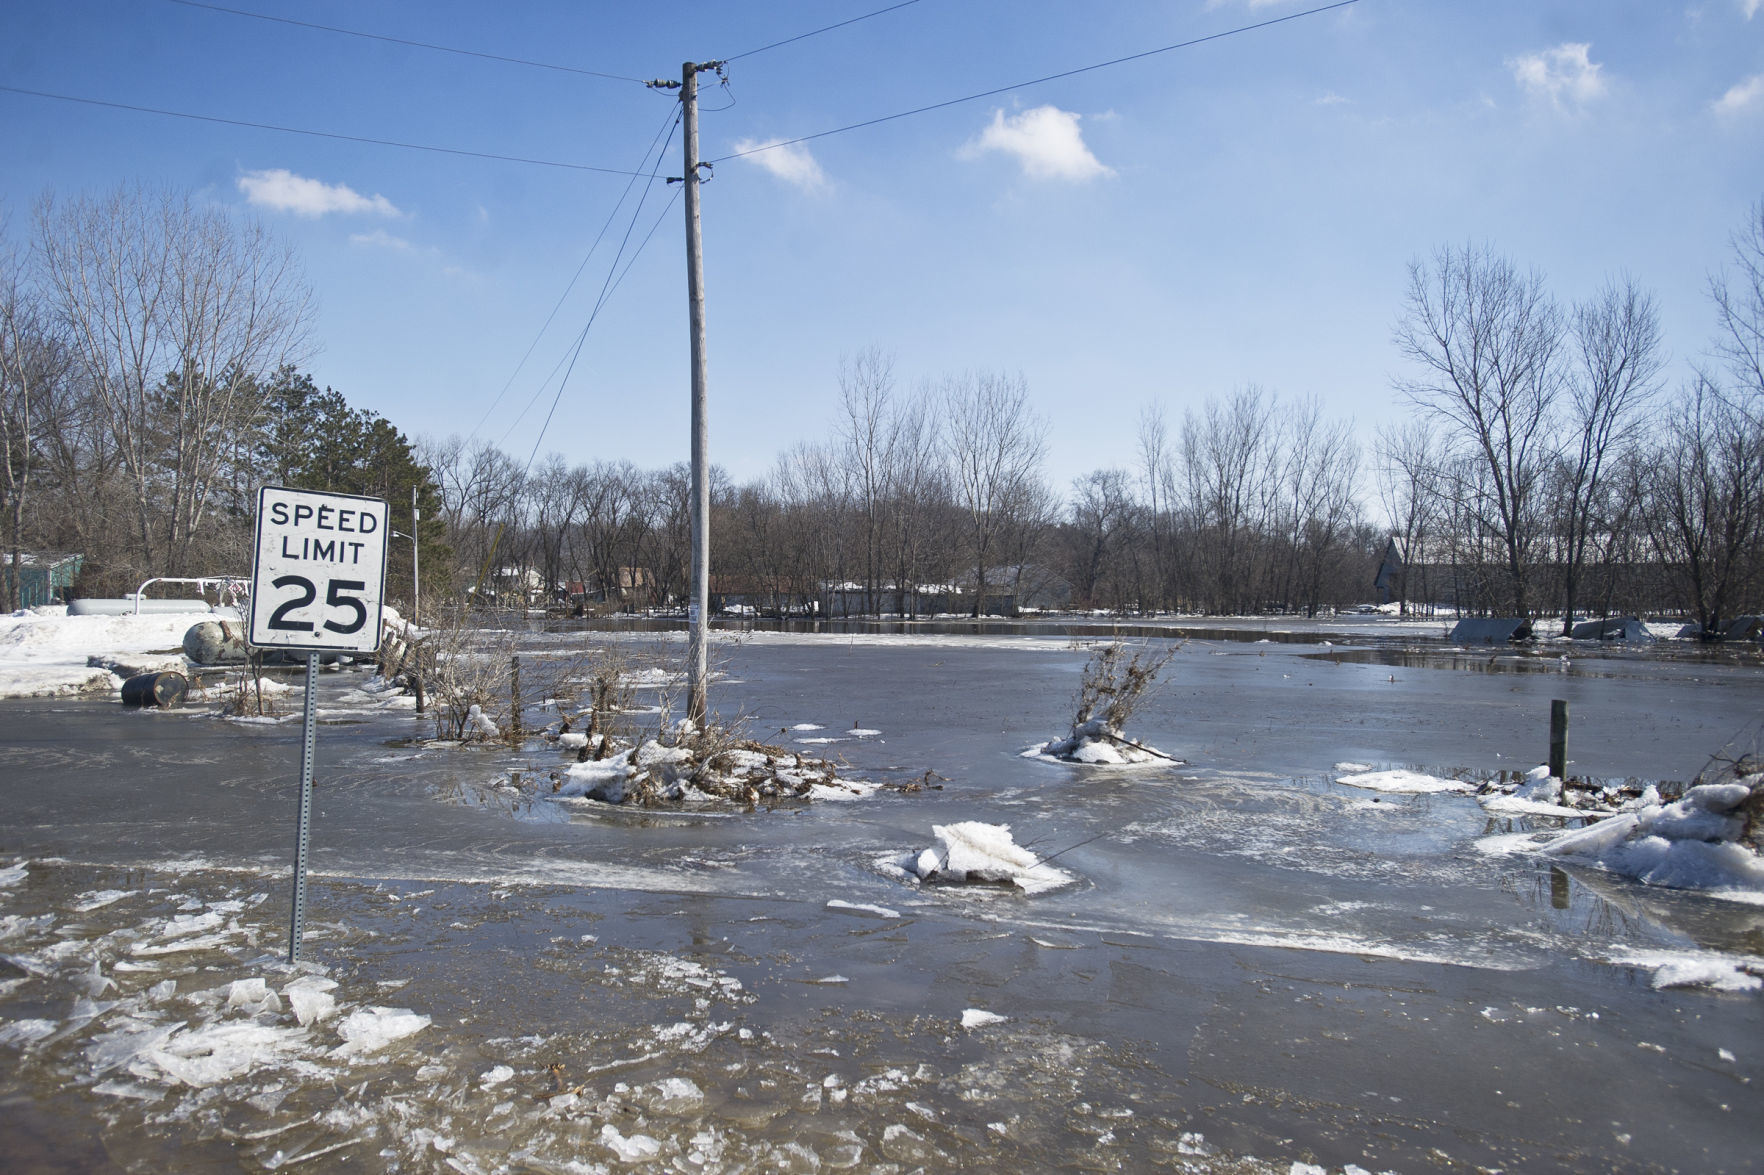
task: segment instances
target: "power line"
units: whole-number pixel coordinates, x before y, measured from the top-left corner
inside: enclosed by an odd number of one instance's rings
[[[1336,0],[1336,2],[1169,45],[943,101],[795,138],[762,145],[720,157],[709,162],[719,163],[946,108],[985,98],[1119,65],[1269,27],[1353,5],[1360,0]]]
[[[613,207],[569,282],[507,380],[467,438],[468,442],[476,436],[515,381],[561,309],[612,225],[638,178],[634,175]],[[656,155],[656,167],[671,140],[672,130],[679,125],[680,112],[671,110],[646,149],[642,161],[642,166],[649,166],[650,155]],[[665,133],[668,137],[658,151],[657,144]]]
[[[919,2],[919,0],[903,0],[890,6],[763,46],[724,58],[725,61],[732,61],[758,54],[898,10]],[[188,0],[177,0],[177,2],[188,2]]]
[[[526,468],[530,469],[555,413],[574,367],[596,318],[607,300],[623,281],[679,199],[683,189],[675,189],[668,203],[657,217],[623,269],[603,292],[578,338],[575,350],[571,357],[569,367],[565,372],[529,456]]]
[[[238,9],[192,0],[168,0],[174,4],[247,18],[391,43],[400,45],[500,62],[606,79],[640,83],[642,79],[553,63],[500,55],[327,25]]]
[[[29,89],[0,84],[0,91],[60,101],[211,123],[342,141],[497,161],[607,174],[655,179],[660,175],[569,162],[516,156],[330,132],[178,111]]]

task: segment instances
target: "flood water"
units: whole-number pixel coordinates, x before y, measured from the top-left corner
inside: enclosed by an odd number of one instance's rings
[[[1550,818],[1493,817],[1467,795],[1380,795],[1336,783],[1345,763],[1486,776],[1543,759],[1552,698],[1571,702],[1570,772],[1602,779],[1687,780],[1730,740],[1755,736],[1764,701],[1756,658],[1653,657],[1593,649],[1556,657],[1404,646],[1190,637],[1129,729],[1185,765],[1088,769],[1023,758],[1025,748],[1067,732],[1086,633],[878,631],[750,632],[718,639],[713,706],[761,739],[839,758],[846,776],[923,788],[761,811],[638,812],[546,797],[548,775],[570,760],[541,746],[428,747],[432,722],[362,704],[352,672],[323,678],[306,967],[334,980],[340,1006],[405,1008],[431,1019],[420,1032],[365,1055],[335,1055],[336,1030],[216,1008],[216,992],[242,977],[289,983],[285,952],[299,729],[77,701],[0,703],[0,867],[28,861],[26,876],[0,891],[0,1016],[0,1167],[8,1171],[177,1170],[543,1171],[1094,1170],[1289,1171],[1296,1161],[1330,1170],[1756,1171],[1764,995],[1653,986],[1659,959],[1722,957],[1764,969],[1764,907],[1659,889],[1487,849],[1486,837],[1550,826]],[[930,844],[933,824],[999,822],[1080,880],[1034,899],[993,888],[907,887],[877,862]],[[230,1073],[218,1044],[199,1083],[156,1084],[113,1059],[141,1032],[236,1023],[261,1062]],[[679,656],[667,635],[550,633],[525,638],[529,681],[588,642],[621,641],[632,658]],[[212,916],[206,937],[167,938],[172,919]],[[1005,1019],[962,1027],[972,1009]]]

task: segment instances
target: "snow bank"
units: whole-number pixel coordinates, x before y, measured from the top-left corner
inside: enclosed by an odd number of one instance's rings
[[[898,876],[915,878],[919,881],[952,884],[984,883],[1013,886],[1027,894],[1036,894],[1075,882],[1075,875],[1044,863],[1037,855],[1015,843],[1007,826],[970,821],[933,827],[935,844],[917,853],[910,852],[884,861],[885,870]]]
[[[1748,838],[1748,812],[1758,810],[1755,793],[1764,792],[1764,765],[1750,758],[1724,772],[1715,781],[1691,787],[1681,799],[1667,804],[1649,804],[1563,835],[1541,848],[1544,855],[1598,867],[1651,885],[1711,891],[1740,900],[1764,902],[1764,862]]]
[[[134,664],[150,656],[170,656],[180,651],[183,634],[194,624],[214,617],[203,605],[199,612],[135,616],[68,616],[63,606],[35,608],[0,616],[0,697],[64,696],[119,689],[121,678],[103,665],[88,664],[93,659],[111,664]]]

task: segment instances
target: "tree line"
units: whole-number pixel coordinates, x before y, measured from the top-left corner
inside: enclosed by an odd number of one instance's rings
[[[1051,434],[1021,374],[972,371],[904,387],[887,352],[869,348],[840,363],[831,435],[783,452],[765,476],[740,484],[712,470],[712,595],[762,611],[975,612],[1018,606],[1219,613],[1307,612],[1362,603],[1381,590],[1404,606],[1525,615],[1679,611],[1713,627],[1764,602],[1764,202],[1734,235],[1728,264],[1709,281],[1716,339],[1681,387],[1664,385],[1668,357],[1653,296],[1626,277],[1571,305],[1556,301],[1543,277],[1484,246],[1446,247],[1411,265],[1394,341],[1408,368],[1393,389],[1411,410],[1362,452],[1352,424],[1313,401],[1247,385],[1172,417],[1155,401],[1122,428],[1120,458],[1057,488],[1044,473]],[[398,532],[421,540],[426,597],[578,599],[613,608],[682,601],[689,567],[688,470],[548,457],[530,467],[485,441],[407,437],[304,373],[312,300],[295,258],[259,225],[179,193],[132,187],[98,197],[42,198],[0,260],[0,542],[8,556],[0,606],[12,607],[19,551],[84,552],[86,594],[125,591],[145,577],[246,571],[256,487],[271,483],[387,497]],[[393,541],[387,592],[408,598],[410,544]]]
[[[81,594],[118,594],[153,576],[248,574],[256,491],[267,483],[387,496],[394,502],[394,523],[408,533],[411,487],[438,506],[433,486],[402,434],[377,414],[352,409],[330,388],[321,392],[295,365],[308,351],[312,299],[295,255],[261,226],[179,192],[135,186],[101,196],[41,197],[20,240],[7,233],[0,259],[0,609],[16,606],[21,554],[68,551],[85,555]],[[408,574],[409,552],[393,552]],[[437,523],[428,538],[444,541]]]

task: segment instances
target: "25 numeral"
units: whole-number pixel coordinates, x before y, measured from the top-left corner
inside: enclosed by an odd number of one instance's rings
[[[317,587],[311,580],[299,575],[284,575],[271,581],[275,589],[295,589],[297,594],[277,607],[272,613],[267,623],[268,629],[318,633],[317,629],[302,621],[288,619],[288,614],[308,606],[317,598]],[[363,629],[367,619],[367,608],[361,600],[345,593],[364,591],[367,585],[363,581],[329,580],[324,603],[329,607],[345,609],[354,613],[354,619],[343,625],[327,618],[322,627],[345,636]]]

